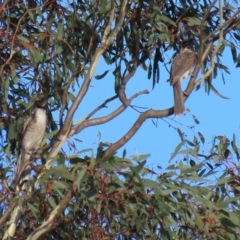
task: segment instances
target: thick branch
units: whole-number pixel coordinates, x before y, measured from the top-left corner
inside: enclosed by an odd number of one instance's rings
[[[106,151],[104,157],[106,157],[113,154],[120,148],[130,140],[140,128],[145,120],[151,118],[159,118],[166,117],[172,114],[173,114],[173,108],[169,108],[171,109],[161,110],[154,110],[152,109],[148,110],[140,115],[137,120],[133,125],[129,131],[120,139],[116,142],[112,144],[111,145]]]
[[[43,224],[34,231],[28,236],[27,240],[36,240],[44,234],[45,234],[51,230],[53,226],[54,222],[54,221],[56,218],[58,216],[63,212],[69,202],[76,192],[77,190],[77,178],[73,183],[71,188],[58,205],[51,213],[47,220],[43,222]]]
[[[126,96],[125,91],[125,87],[127,83],[134,75],[138,66],[136,65],[138,64],[134,64],[134,66],[124,79],[122,81],[121,85],[119,86],[118,95],[120,100],[123,104],[125,107],[125,109],[128,105],[129,107],[130,101],[131,103],[130,99],[127,99]]]
[[[131,69],[126,77],[123,78],[119,87],[118,92],[119,98],[121,102],[122,102],[125,107],[128,107],[130,103],[129,99],[126,98],[126,94],[125,91],[126,85],[128,82],[134,75],[139,65],[139,40],[138,33],[136,33],[135,46],[134,67],[133,65],[132,69],[130,66],[129,68]]]
[[[116,27],[110,35],[101,45],[96,51],[92,57],[93,61],[87,74],[81,88],[72,105],[69,110],[60,133],[65,135],[69,127],[69,123],[73,122],[72,121],[73,116],[78,107],[85,95],[87,91],[92,77],[94,73],[100,57],[110,45],[111,45],[119,31],[122,26],[124,20],[125,14],[125,10],[127,2],[127,0],[123,0],[122,3],[120,11],[119,20]]]
[[[111,30],[111,26],[114,18],[114,8],[115,4],[114,0],[111,0],[111,7],[109,21],[104,31],[102,43],[105,43],[107,39],[107,37],[109,34]]]
[[[21,207],[18,205],[15,207],[10,220],[9,222],[9,226],[5,233],[3,237],[3,240],[6,239],[10,238],[8,237],[13,237],[15,233],[17,225],[18,219],[20,218],[21,214]]]
[[[17,203],[17,201],[14,201],[10,206],[8,209],[0,219],[0,226],[4,223],[12,212],[12,211],[15,207]]]
[[[3,11],[6,6],[10,1],[11,0],[5,0],[1,6],[0,9],[0,13]]]
[[[151,118],[161,118],[169,116],[173,114],[174,110],[173,106],[172,108],[167,109],[163,110],[154,110],[152,109],[148,110],[140,115],[129,131],[120,139],[116,142],[111,145],[106,151],[104,157],[110,156],[111,155],[128,142],[135,134],[138,131],[145,120]],[[212,44],[209,44],[203,54],[196,67],[195,68],[188,85],[185,92],[188,97],[189,97],[195,87],[196,87],[194,83],[198,73],[203,63],[211,50]],[[186,101],[187,97],[185,95],[184,101]]]

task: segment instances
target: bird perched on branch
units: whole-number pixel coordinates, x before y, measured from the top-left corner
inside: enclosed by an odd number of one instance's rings
[[[173,61],[170,74],[170,83],[172,87],[173,85],[174,99],[174,115],[177,116],[185,112],[182,89],[181,88],[181,81],[189,75],[190,75],[191,71],[191,70],[195,64],[196,58],[195,53],[187,47],[183,47],[180,52],[173,60]]]
[[[35,111],[33,115],[28,117],[24,123],[22,132],[20,136],[20,140],[19,145],[20,148],[19,155],[17,162],[17,166],[14,175],[11,186],[14,190],[17,185],[21,185],[25,180],[29,180],[30,176],[31,170],[30,166],[29,166],[32,155],[34,151],[38,150],[43,139],[47,124],[47,118],[45,108],[47,102],[47,98],[43,97],[42,99],[36,102],[36,107]]]

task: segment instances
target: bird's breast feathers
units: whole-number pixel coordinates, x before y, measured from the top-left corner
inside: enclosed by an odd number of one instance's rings
[[[44,135],[46,128],[47,119],[46,115],[45,110],[41,109],[36,109],[35,113],[28,122],[27,126],[25,126],[25,130],[24,130],[22,142],[21,144],[22,148],[26,150],[26,151],[31,150],[37,150],[44,136]]]

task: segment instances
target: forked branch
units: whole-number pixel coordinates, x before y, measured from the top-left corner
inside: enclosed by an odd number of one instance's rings
[[[161,118],[166,117],[172,115],[174,111],[173,107],[168,109],[162,110],[155,110],[151,109],[146,111],[140,115],[128,132],[121,138],[110,146],[106,151],[104,157],[110,156],[129,141],[141,127],[144,121],[150,118]],[[195,80],[202,65],[202,64],[205,60],[211,50],[212,44],[209,44],[205,50],[194,71],[187,87],[185,92],[188,97],[189,97],[195,87]],[[185,97],[184,101],[186,101],[187,97]]]
[[[108,122],[121,114],[126,108],[124,104],[121,105],[121,106],[114,111],[108,115],[103,117],[93,119],[89,119],[87,118],[80,123],[76,128],[72,129],[70,134],[71,136],[78,133],[84,129],[88,127],[98,125],[103,124],[107,122]],[[132,100],[140,95],[144,94],[148,94],[149,93],[148,90],[144,90],[134,94],[134,95],[130,98],[129,99],[130,104]],[[105,102],[102,104],[105,104],[106,100]],[[98,106],[97,110],[99,108]],[[95,111],[94,109],[93,113]]]

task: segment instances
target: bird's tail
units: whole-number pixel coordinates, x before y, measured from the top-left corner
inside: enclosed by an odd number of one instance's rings
[[[173,85],[174,97],[174,115],[177,116],[185,112],[184,102],[183,99],[183,95],[181,87],[180,81],[175,81],[177,82]]]
[[[22,151],[19,155],[17,162],[17,166],[15,171],[11,185],[11,188],[14,189],[16,188],[16,186],[20,185],[25,181],[30,179],[31,167],[30,169],[29,162],[31,157],[30,154],[28,154]]]

